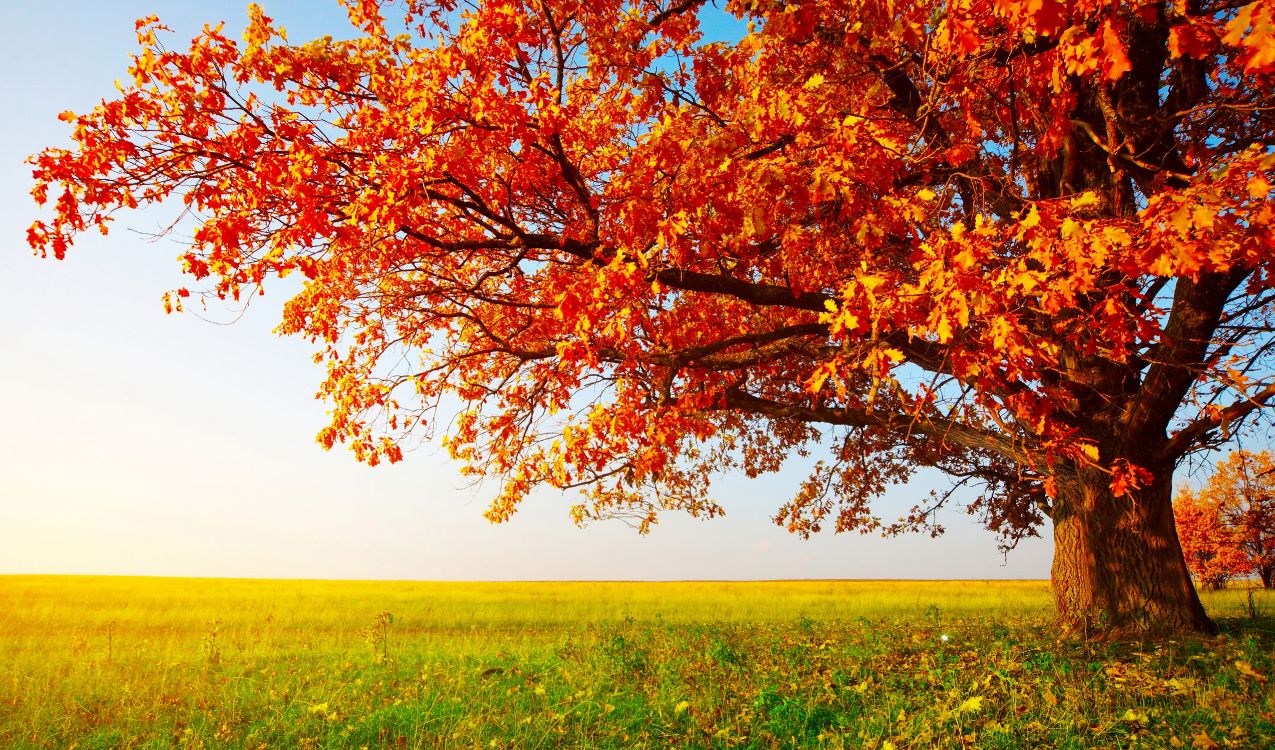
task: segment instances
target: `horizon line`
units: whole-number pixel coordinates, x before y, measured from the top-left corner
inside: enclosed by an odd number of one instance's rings
[[[215,575],[138,574],[134,573],[14,573],[0,572],[0,578],[142,578],[176,580],[245,581],[374,583],[481,583],[504,584],[530,583],[824,583],[911,582],[919,583],[962,582],[1051,582],[1048,578],[824,578],[815,577],[795,578],[731,578],[587,579],[460,579],[398,578],[342,578]]]

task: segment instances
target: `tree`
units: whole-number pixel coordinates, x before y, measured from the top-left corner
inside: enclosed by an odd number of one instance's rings
[[[1250,573],[1253,566],[1236,543],[1234,532],[1224,524],[1219,507],[1198,495],[1188,487],[1182,487],[1174,501],[1174,512],[1177,529],[1188,568],[1196,579],[1209,588],[1216,590],[1224,588],[1228,580]]]
[[[347,443],[367,463],[400,460],[402,441],[446,424],[445,442],[469,472],[501,478],[487,517],[504,521],[536,486],[580,489],[575,520],[621,516],[645,529],[665,510],[710,517],[722,512],[707,490],[714,471],[771,472],[791,455],[823,457],[775,520],[794,532],[925,528],[950,491],[893,523],[872,512],[871,497],[925,466],[981,491],[971,507],[1008,545],[1053,519],[1053,591],[1065,626],[1122,633],[1213,629],[1192,587],[1172,520],[1172,473],[1182,459],[1257,423],[1272,398],[1272,181],[1275,177],[1275,3],[1196,0],[1171,3],[1038,0],[735,2],[727,8],[748,20],[749,32],[734,44],[703,41],[704,1],[407,0],[405,17],[387,19],[377,0],[345,0],[355,35],[294,44],[254,5],[242,45],[211,26],[182,51],[166,48],[157,19],[142,19],[129,83],[90,114],[65,113],[75,144],[33,156],[36,200],[53,200],[53,215],[31,226],[30,245],[61,259],[77,231],[107,229],[118,208],[180,199],[194,232],[181,262],[206,295],[237,300],[295,272],[305,286],[287,304],[281,331],[315,340],[329,373],[319,392],[333,404],[323,444]],[[166,299],[179,309],[193,293],[183,287]],[[453,422],[437,413],[441,400],[458,405]]]
[[[1184,487],[1175,502],[1175,515],[1188,565],[1197,578],[1218,588],[1230,578],[1256,573],[1265,588],[1271,588],[1275,580],[1275,458],[1268,450],[1255,453],[1239,450],[1217,464],[1217,469],[1199,495]]]

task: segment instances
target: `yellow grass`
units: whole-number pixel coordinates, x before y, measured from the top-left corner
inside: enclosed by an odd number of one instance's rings
[[[1244,649],[1202,647],[1207,659],[1172,650],[1144,691],[1106,698],[1086,676],[1120,655],[1067,645],[1055,637],[1048,584],[1043,581],[888,581],[475,583],[0,576],[0,748],[341,747],[704,746],[883,747],[909,737],[914,747],[944,747],[954,727],[981,726],[987,738],[1030,731],[1080,747],[1103,721],[1134,737],[1155,723],[1121,720],[1121,712],[1178,694],[1151,688],[1177,674],[1201,701],[1232,700],[1250,712],[1234,726],[1249,739],[1269,730],[1270,700],[1251,702],[1270,662],[1269,636],[1246,636]],[[1247,617],[1248,598],[1241,590],[1205,594],[1212,612],[1231,618]],[[1102,711],[1089,723],[1047,724],[1057,705]],[[1019,689],[1024,663],[1042,671],[1056,703],[1041,705],[1036,684]],[[986,695],[988,707],[1029,701],[1004,716],[975,718],[966,699]],[[1253,603],[1268,618],[1273,601],[1264,592]],[[1199,718],[1207,731],[1219,731],[1213,719]],[[1208,674],[1223,681],[1205,692]]]

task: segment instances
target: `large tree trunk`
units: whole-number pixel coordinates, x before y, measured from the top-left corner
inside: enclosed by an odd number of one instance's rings
[[[1097,470],[1082,469],[1078,474],[1059,479],[1053,513],[1055,552],[1051,578],[1061,624],[1068,632],[1089,637],[1122,637],[1187,632],[1216,633],[1216,626],[1205,613],[1185,565],[1172,512],[1172,470],[1162,471],[1149,485],[1122,497],[1115,497],[1110,488],[1110,476]]]

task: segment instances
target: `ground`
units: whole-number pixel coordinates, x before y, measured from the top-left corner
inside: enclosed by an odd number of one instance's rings
[[[347,582],[0,576],[0,748],[598,748],[735,747],[918,748],[1275,747],[1275,597],[1266,592],[1205,592],[1205,605],[1224,628],[1221,637],[1120,644],[1058,636],[1045,582],[473,583]]]

